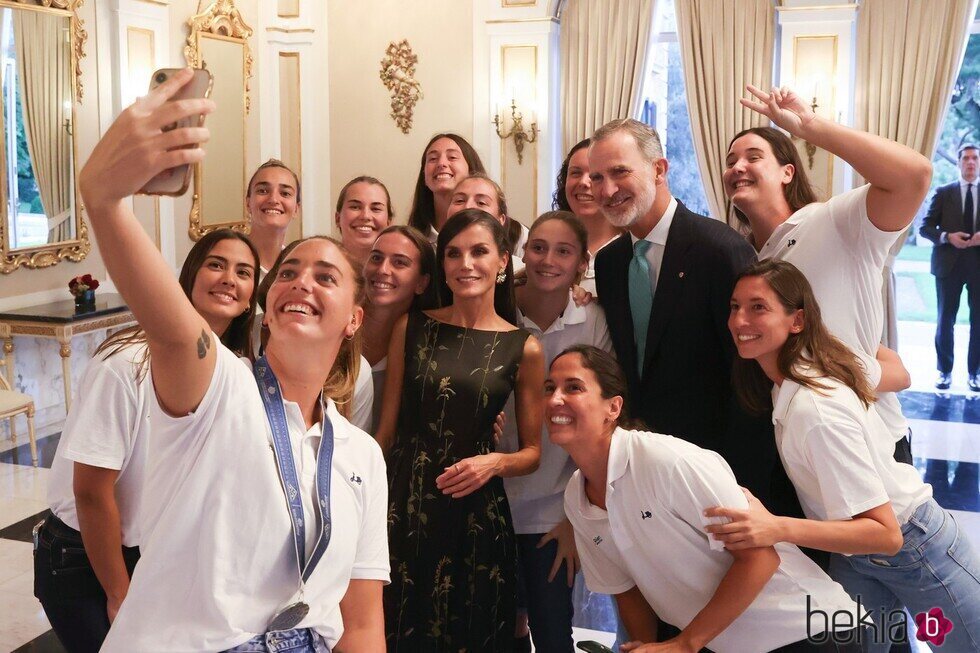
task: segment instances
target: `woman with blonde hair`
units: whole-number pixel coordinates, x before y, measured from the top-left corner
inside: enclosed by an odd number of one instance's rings
[[[352,376],[335,365],[346,348],[357,350],[353,338],[362,322],[363,278],[343,248],[330,238],[316,237],[302,241],[277,260],[266,298],[269,337],[265,355],[253,364],[223,346],[184,296],[165,261],[129,209],[128,197],[164,169],[202,161],[209,131],[201,126],[164,130],[175,121],[213,111],[215,103],[201,99],[167,102],[193,76],[186,68],[123,111],[99,142],[80,174],[81,194],[111,277],[146,333],[153,386],[150,414],[152,433],[147,459],[154,469],[145,491],[145,508],[153,518],[138,568],[102,651],[214,651],[374,651],[383,646],[382,585],[388,581],[385,466],[377,443],[341,416],[323,390],[329,379]]]

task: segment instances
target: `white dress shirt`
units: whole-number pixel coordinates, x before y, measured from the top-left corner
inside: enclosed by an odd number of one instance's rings
[[[655,294],[670,227],[678,204],[676,199],[672,197],[663,215],[651,231],[643,238],[652,244],[647,250],[645,256],[649,264],[650,272],[651,289]],[[640,239],[631,234],[631,243],[634,245]]]

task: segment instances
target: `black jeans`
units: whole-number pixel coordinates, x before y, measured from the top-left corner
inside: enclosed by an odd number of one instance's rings
[[[87,557],[80,534],[52,514],[46,520],[39,532],[34,557],[34,593],[41,603],[55,633],[69,653],[97,653],[110,627],[106,606],[107,597]],[[123,547],[122,552],[130,577],[139,558],[139,549],[135,547]]]

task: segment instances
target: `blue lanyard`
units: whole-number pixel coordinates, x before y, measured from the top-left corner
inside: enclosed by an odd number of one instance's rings
[[[307,581],[328,547],[331,536],[330,483],[334,443],[333,430],[325,405],[321,402],[321,419],[322,431],[318,450],[315,482],[317,498],[316,508],[320,515],[322,528],[308,561],[305,554],[305,528],[303,508],[297,472],[291,447],[281,390],[276,378],[264,355],[256,361],[253,368],[271,430],[277,468],[288,504],[298,568],[303,582]]]

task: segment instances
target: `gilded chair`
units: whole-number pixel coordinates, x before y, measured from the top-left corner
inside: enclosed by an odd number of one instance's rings
[[[9,420],[12,441],[16,442],[16,433],[14,429],[14,420],[17,415],[24,413],[27,420],[32,463],[36,467],[38,463],[34,419],[35,409],[33,399],[28,395],[13,390],[10,384],[0,371],[0,420],[7,419]],[[5,360],[0,357],[0,370],[5,369]]]

